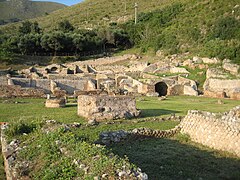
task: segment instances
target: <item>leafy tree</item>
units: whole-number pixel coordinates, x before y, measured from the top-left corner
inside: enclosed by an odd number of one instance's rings
[[[36,21],[33,23],[29,21],[26,21],[21,24],[23,25],[19,27],[19,33],[22,34],[38,33],[39,33],[41,32],[41,28],[40,28],[38,23]]]
[[[58,28],[57,29],[64,32],[70,32],[74,30],[74,28],[71,23],[67,20],[64,20],[58,23]]]
[[[31,24],[31,33],[35,33],[40,34],[41,32],[41,28],[39,26],[38,22],[35,21],[35,22]]]
[[[84,36],[81,34],[73,34],[72,36],[73,40],[73,44],[75,48],[75,53],[77,54],[79,52],[83,51],[84,45]]]
[[[31,54],[36,53],[36,52],[41,50],[40,41],[41,36],[38,34],[27,34],[21,37],[20,38],[18,45],[18,49],[19,48],[21,53],[24,54]]]
[[[26,22],[22,22],[22,26],[19,27],[19,33],[22,34],[27,34],[31,33],[31,31],[32,27],[31,29],[32,23],[29,21],[24,21]]]
[[[63,50],[65,46],[64,42],[65,40],[65,36],[63,32],[59,31],[56,31],[48,34],[44,34],[41,39],[41,44],[42,48],[48,51],[54,51],[55,57],[57,53],[57,52]]]

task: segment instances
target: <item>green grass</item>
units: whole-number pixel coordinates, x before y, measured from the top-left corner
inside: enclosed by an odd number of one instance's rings
[[[224,99],[222,105],[217,104],[217,99],[198,97],[181,96],[169,97],[164,101],[159,101],[158,98],[145,97],[138,98],[137,103],[137,107],[142,110],[141,118],[133,120],[119,120],[112,124],[104,122],[97,126],[85,126],[86,120],[77,116],[77,108],[76,104],[68,104],[67,108],[57,109],[44,108],[44,99],[0,99],[0,121],[9,122],[13,125],[9,134],[29,144],[27,148],[23,149],[18,157],[21,160],[27,160],[32,162],[31,171],[29,175],[33,179],[42,179],[46,178],[59,179],[63,178],[67,179],[76,176],[92,179],[96,175],[105,173],[114,174],[113,165],[119,168],[123,164],[127,164],[128,167],[141,167],[143,171],[147,173],[151,179],[218,179],[233,179],[239,177],[240,160],[231,154],[224,152],[214,151],[201,145],[191,142],[188,137],[181,135],[172,138],[160,139],[132,139],[122,143],[103,148],[97,148],[93,144],[98,138],[100,133],[105,131],[126,130],[143,127],[162,130],[171,129],[179,123],[175,121],[167,121],[161,122],[155,121],[151,121],[151,117],[159,116],[160,117],[169,116],[173,113],[177,115],[186,115],[188,110],[193,109],[215,112],[223,112],[229,110],[233,107],[239,105],[239,101]],[[59,122],[67,123],[80,122],[82,126],[66,132],[61,128],[54,132],[46,134],[40,131],[43,121],[53,119]],[[83,170],[77,170],[72,163],[74,159],[79,159],[90,167],[92,174],[85,176]],[[69,157],[61,155],[59,148],[55,143],[56,139],[62,142],[62,146],[70,150]],[[100,153],[100,160],[94,161],[92,157]],[[18,134],[25,130],[32,132],[27,135]],[[112,152],[117,155],[112,159],[108,157]],[[52,168],[57,166],[59,168]],[[18,133],[12,133],[13,131]]]
[[[141,168],[145,172],[149,175],[149,179],[154,180],[162,179],[166,180],[175,179],[183,180],[190,179],[238,179],[240,176],[239,167],[240,169],[240,160],[232,158],[226,158],[227,155],[223,153],[222,154],[197,144],[187,143],[183,143],[176,138],[170,139],[148,139],[139,141],[126,142],[118,144],[112,146],[113,152],[123,157],[128,156],[129,160]]]
[[[0,113],[1,111],[0,120],[2,122],[13,122],[22,119],[27,121],[36,120],[49,120],[53,119],[62,122],[67,123],[76,122],[85,123],[84,118],[77,116],[77,104],[69,104],[66,108],[60,109],[53,109],[45,108],[44,104],[46,100],[42,99],[22,99],[0,99]],[[164,101],[160,101],[156,98],[145,97],[137,100],[137,108],[142,109],[142,117],[146,117],[145,118],[154,116],[171,115],[173,112],[177,115],[186,115],[188,110],[194,109],[207,111],[214,112],[223,112],[231,109],[231,108],[240,104],[239,101],[236,101],[227,99],[223,99],[224,104],[217,104],[218,99],[210,98],[199,97],[183,96],[170,96]]]

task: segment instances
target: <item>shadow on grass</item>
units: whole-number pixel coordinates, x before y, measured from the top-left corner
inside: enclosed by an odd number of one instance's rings
[[[77,103],[75,104],[66,104],[66,106],[64,107],[68,108],[73,107],[77,107]]]
[[[183,179],[185,180],[189,178],[192,179],[239,179],[240,175],[240,159],[223,158],[219,158],[215,157],[213,151],[209,151],[201,150],[193,146],[189,145],[182,144],[176,140],[166,139],[147,139],[143,140],[131,141],[113,145],[110,147],[114,153],[122,157],[126,154],[130,161],[142,169],[142,171],[146,172],[151,180],[168,179]]]
[[[181,111],[177,111],[162,109],[141,109],[141,117],[151,117],[164,115],[168,115],[178,113]]]

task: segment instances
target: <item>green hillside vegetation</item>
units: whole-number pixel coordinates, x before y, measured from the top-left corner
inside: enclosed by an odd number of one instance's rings
[[[240,64],[240,8],[235,0],[227,1],[205,1],[197,2],[192,0],[186,3],[175,3],[170,6],[148,13],[143,13],[140,15],[138,24],[136,25],[131,21],[121,26],[125,29],[136,46],[140,48],[143,52],[152,48],[156,51],[159,49],[165,50],[166,53],[171,54],[189,52],[198,55],[212,57],[217,57],[221,59],[228,58]]]
[[[0,3],[0,12],[1,10],[0,17],[0,25],[6,24],[12,22],[16,22],[27,19],[34,18],[45,15],[52,12],[65,7],[65,5],[59,3],[51,2],[41,2],[25,0],[13,0],[7,1],[1,0]]]
[[[107,43],[126,48],[134,47],[143,52],[162,50],[167,54],[179,54],[187,52],[191,55],[196,55],[210,57],[217,57],[221,59],[227,58],[232,60],[236,63],[240,63],[240,8],[238,0],[220,1],[222,0],[206,0],[202,1],[192,0],[164,0],[160,2],[155,0],[148,1],[138,0],[139,13],[137,26],[134,23],[133,18],[135,1],[129,0],[121,2],[114,0],[110,2],[103,0],[94,1],[92,0],[87,0],[82,3],[54,12],[48,16],[35,19],[31,22],[37,21],[44,34],[59,30],[59,23],[65,21],[69,22],[75,29],[74,33],[79,35],[79,31],[84,31],[81,29],[91,29],[91,33],[99,40],[101,49]],[[4,33],[8,32],[16,34],[19,24],[3,26],[1,29]],[[75,40],[75,46],[81,46],[81,41]],[[60,50],[68,51],[67,46],[61,46]],[[89,48],[94,50],[95,47]],[[51,52],[55,52],[52,48]]]

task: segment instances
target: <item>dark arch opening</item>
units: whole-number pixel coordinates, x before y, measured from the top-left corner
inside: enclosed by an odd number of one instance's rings
[[[55,72],[59,69],[56,67],[52,67],[50,71],[53,72]]]
[[[155,84],[155,92],[159,93],[159,96],[166,96],[167,94],[168,87],[166,83],[164,82],[159,82]]]

